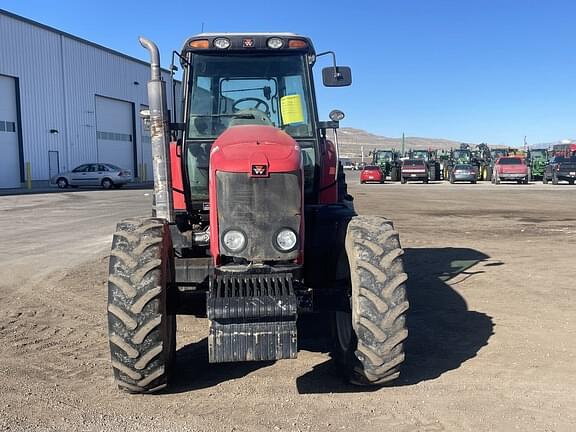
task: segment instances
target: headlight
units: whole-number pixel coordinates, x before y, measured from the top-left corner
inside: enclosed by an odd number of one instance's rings
[[[229,251],[234,252],[240,252],[246,245],[246,236],[242,232],[235,230],[229,230],[224,234],[222,239],[225,246]]]
[[[275,245],[280,251],[285,252],[290,251],[295,248],[297,241],[297,236],[295,232],[289,229],[281,229],[276,235],[275,241]]]
[[[226,49],[230,47],[231,43],[229,39],[225,38],[216,38],[213,43],[216,48],[222,49]]]
[[[273,38],[268,39],[267,44],[268,47],[272,49],[278,49],[282,47],[284,43],[282,39],[275,37],[271,37]]]

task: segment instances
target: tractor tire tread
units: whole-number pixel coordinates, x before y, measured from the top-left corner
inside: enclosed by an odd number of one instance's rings
[[[352,325],[357,337],[357,345],[355,349],[355,363],[350,369],[349,379],[355,384],[370,385],[379,385],[396,379],[399,375],[399,367],[403,360],[403,343],[408,334],[405,321],[405,317],[408,306],[405,284],[407,277],[403,267],[402,258],[403,252],[401,248],[398,234],[394,229],[392,222],[382,217],[372,217],[358,216],[349,223],[346,239],[346,250],[348,257],[352,282]],[[371,243],[378,245],[378,248],[366,246]]]
[[[152,393],[166,387],[168,379],[169,350],[173,347],[173,342],[166,339],[175,337],[164,329],[174,317],[165,314],[165,296],[162,279],[164,225],[160,219],[142,218],[144,219],[129,219],[118,223],[113,239],[110,257],[108,287],[108,327],[110,348],[115,379],[119,388],[131,393]]]

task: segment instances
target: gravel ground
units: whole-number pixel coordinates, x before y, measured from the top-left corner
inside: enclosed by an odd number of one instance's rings
[[[150,191],[99,191],[0,197],[0,430],[5,431],[278,431],[572,431],[576,430],[576,286],[574,282],[574,249],[576,245],[576,186],[407,184],[358,185],[356,172],[350,174],[350,189],[359,213],[384,215],[392,218],[401,234],[409,277],[408,290],[411,304],[406,364],[401,378],[395,385],[371,391],[347,385],[336,375],[321,334],[302,327],[299,360],[259,363],[209,365],[207,361],[207,320],[184,316],[178,318],[177,384],[164,394],[151,396],[129,395],[118,391],[112,381],[106,332],[106,288],[107,252],[117,219],[150,213]]]

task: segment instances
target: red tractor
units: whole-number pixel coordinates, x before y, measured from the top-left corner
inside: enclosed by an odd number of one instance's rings
[[[297,316],[311,312],[330,320],[333,344],[332,354],[346,378],[360,385],[378,385],[397,379],[404,358],[403,345],[407,335],[405,317],[408,307],[400,241],[391,221],[379,216],[360,216],[355,214],[338,158],[338,146],[325,138],[327,129],[336,130],[344,113],[333,111],[328,122],[318,121],[312,69],[318,57],[330,53],[335,64],[322,70],[324,86],[335,87],[351,85],[350,67],[337,67],[334,52],[316,53],[309,38],[287,33],[267,34],[199,34],[187,40],[179,57],[183,68],[183,122],[170,123],[166,101],[165,82],[161,80],[159,53],[155,43],[141,37],[140,42],[150,52],[152,77],[148,84],[149,111],[141,114],[150,124],[154,174],[153,217],[120,221],[113,238],[108,279],[108,330],[115,381],[121,389],[135,393],[153,393],[165,387],[174,376],[176,314],[188,314],[209,318],[208,350],[209,362],[266,361],[297,357]]]

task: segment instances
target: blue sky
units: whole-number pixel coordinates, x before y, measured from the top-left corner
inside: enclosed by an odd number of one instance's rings
[[[320,116],[326,118],[331,108],[340,108],[348,115],[342,126],[356,127],[387,136],[419,136],[454,139],[459,141],[519,145],[526,134],[529,143],[547,142],[567,138],[576,138],[576,80],[576,2],[567,0],[442,0],[268,1],[142,1],[50,2],[34,0],[1,0],[1,8],[140,58],[147,59],[136,38],[141,34],[155,40],[161,48],[164,66],[170,64],[170,51],[180,49],[185,38],[200,31],[203,24],[205,31],[291,31],[311,36],[318,51],[330,49],[337,51],[339,64],[352,66],[354,85],[345,89],[326,89],[317,84]],[[318,69],[328,63],[325,57],[317,65]]]

